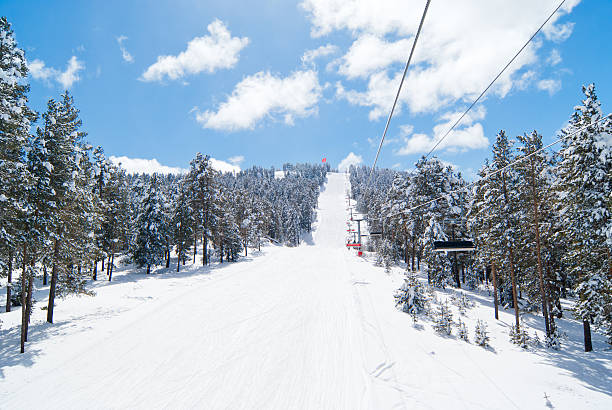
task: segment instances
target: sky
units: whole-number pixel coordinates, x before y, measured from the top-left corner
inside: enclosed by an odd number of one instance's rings
[[[422,0],[261,0],[256,2],[176,0],[88,1],[0,0],[0,15],[8,17],[20,47],[25,50],[30,70],[30,102],[33,109],[43,112],[47,101],[68,90],[74,97],[91,145],[103,147],[107,156],[132,171],[173,171],[185,169],[198,151],[211,156],[220,170],[241,170],[255,165],[280,168],[285,162],[319,162],[324,158],[334,167],[360,163],[371,166],[426,2]],[[445,132],[559,4],[560,0],[464,0],[432,0],[378,163],[382,167],[409,171]],[[547,143],[554,140],[581,98],[581,85],[594,82],[605,114],[612,109],[612,55],[610,51],[612,3],[608,0],[568,0],[453,133],[433,153],[471,179],[489,154],[497,132],[503,128],[511,136],[538,129]]]

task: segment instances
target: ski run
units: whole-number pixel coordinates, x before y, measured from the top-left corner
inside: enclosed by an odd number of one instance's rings
[[[56,324],[45,323],[47,286],[37,288],[26,354],[18,353],[21,316],[20,309],[4,314],[0,342],[0,409],[132,408],[273,409],[609,409],[612,405],[612,355],[601,335],[593,333],[594,352],[583,353],[581,341],[582,324],[570,318],[559,321],[559,327],[567,336],[562,350],[524,349],[509,342],[508,333],[514,319],[513,311],[501,309],[498,322],[493,317],[491,296],[485,291],[434,290],[436,301],[457,300],[462,295],[471,301],[461,316],[455,304],[449,303],[454,317],[460,317],[468,328],[469,344],[455,336],[440,336],[426,318],[416,321],[396,308],[392,294],[402,285],[405,275],[401,266],[387,271],[374,265],[372,256],[360,258],[346,246],[348,176],[330,172],[320,194],[314,231],[296,247],[268,245],[233,264],[188,265],[179,273],[161,267],[146,276],[132,265],[122,266],[111,281],[90,282],[96,296],[69,296],[56,304]],[[477,318],[487,323],[491,346],[485,349],[473,342]],[[543,339],[543,324],[540,316],[524,315],[525,325]]]

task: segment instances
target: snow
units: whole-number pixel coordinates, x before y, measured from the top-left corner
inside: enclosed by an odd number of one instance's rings
[[[96,297],[71,297],[58,302],[55,309],[56,324],[45,324],[46,287],[39,287],[25,355],[18,354],[20,310],[2,314],[3,327],[0,331],[0,402],[3,408],[58,408],[357,409],[457,408],[508,409],[520,408],[607,409],[612,401],[612,353],[603,351],[601,337],[594,335],[594,353],[580,352],[580,325],[572,320],[559,321],[569,338],[559,353],[543,349],[527,351],[508,343],[508,328],[513,322],[513,312],[500,310],[500,322],[494,322],[490,298],[486,293],[465,292],[476,303],[463,318],[472,341],[477,318],[487,322],[492,349],[485,349],[452,336],[438,336],[425,319],[414,325],[410,316],[395,309],[393,295],[403,282],[402,269],[394,268],[389,274],[344,247],[347,216],[345,191],[349,184],[344,174],[330,174],[321,195],[315,229],[299,248],[268,246],[237,263],[205,267],[189,265],[176,274],[175,259],[169,270],[159,268],[149,275],[129,266],[114,271],[113,282],[99,281],[92,284]],[[535,329],[541,320],[528,316],[528,325]],[[452,294],[454,290],[436,292],[440,300]]]

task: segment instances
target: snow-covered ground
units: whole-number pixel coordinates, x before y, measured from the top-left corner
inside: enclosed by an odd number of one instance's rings
[[[463,316],[473,340],[475,318],[487,319],[493,348],[485,349],[452,336],[438,336],[425,319],[414,325],[410,316],[394,308],[393,292],[402,284],[403,274],[398,267],[388,273],[345,248],[348,182],[344,174],[330,174],[319,201],[318,220],[313,234],[298,248],[270,246],[240,262],[204,268],[193,264],[180,273],[161,269],[150,275],[129,268],[116,273],[113,282],[94,282],[95,297],[73,297],[59,301],[55,309],[56,325],[45,324],[45,287],[37,295],[26,354],[18,354],[20,311],[1,314],[0,347],[0,408],[129,408],[284,409],[503,408],[612,409],[612,355],[599,336],[595,336],[593,353],[581,352],[580,325],[572,320],[559,321],[568,336],[560,353],[537,348],[526,351],[509,343],[507,333],[514,316],[502,310],[498,323],[493,319],[490,297],[485,293],[465,292],[476,304]],[[540,318],[528,316],[525,321],[531,330],[541,329]],[[455,292],[437,292],[440,300]]]

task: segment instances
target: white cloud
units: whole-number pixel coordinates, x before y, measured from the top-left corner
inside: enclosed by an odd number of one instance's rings
[[[341,172],[344,172],[348,170],[351,165],[358,165],[363,163],[363,159],[362,156],[354,154],[353,152],[350,152],[340,163],[338,166],[338,170]]]
[[[558,43],[566,40],[571,34],[573,30],[574,23],[569,22],[569,23],[550,25],[545,26],[542,30],[547,39]]]
[[[52,68],[46,66],[44,62],[38,59],[36,59],[28,63],[29,74],[35,79],[40,80],[47,81],[56,76],[56,70]]]
[[[308,67],[313,67],[316,59],[322,57],[330,55],[338,52],[338,47],[331,44],[326,44],[328,45],[321,46],[313,50],[309,50],[305,51],[301,59],[303,66]]]
[[[517,0],[505,4],[501,14],[498,3],[478,0],[460,1],[432,2],[396,109],[398,113],[407,107],[414,113],[437,112],[474,99],[541,24],[555,7],[558,0],[533,1],[529,0]],[[337,31],[348,31],[354,40],[351,46],[337,62],[338,72],[348,79],[367,78],[366,89],[347,89],[337,86],[337,97],[345,99],[351,104],[370,107],[369,119],[378,120],[387,116],[400,81],[403,65],[409,53],[423,9],[423,3],[403,0],[303,0],[302,5],[311,20],[313,37],[321,37]],[[499,79],[488,94],[503,97],[512,90],[525,86],[530,75],[524,78],[524,73],[537,65],[540,50],[545,41],[563,41],[572,33],[572,23],[559,23],[560,17],[569,13],[581,0],[568,0],[562,9],[547,23],[543,34],[530,44]]]
[[[176,56],[171,55],[159,56],[157,62],[147,68],[140,78],[144,81],[162,81],[166,76],[171,80],[177,80],[188,74],[197,74],[203,71],[212,73],[219,69],[233,68],[238,61],[240,51],[250,42],[247,37],[233,37],[223,22],[217,19],[207,26],[209,35],[194,38],[187,44],[187,49]]]
[[[485,116],[486,112],[482,106],[477,106],[477,108],[464,117],[457,127],[438,145],[437,150],[445,149],[449,151],[462,151],[468,149],[479,149],[488,147],[489,142],[484,133],[483,126],[475,121],[482,120]],[[423,133],[411,134],[413,128],[402,128],[402,136],[404,140],[404,145],[400,149],[396,151],[396,155],[407,155],[421,153],[428,153],[450,128],[460,116],[462,112],[444,113],[439,119],[444,120],[433,127],[433,137]]]
[[[116,165],[121,167],[131,174],[141,173],[150,174],[156,173],[167,174],[183,174],[188,172],[188,169],[177,167],[172,167],[163,165],[156,159],[130,158],[126,156],[109,156],[109,160]],[[239,172],[241,168],[237,165],[233,165],[227,162],[213,158],[210,158],[210,165],[216,170],[222,172]]]
[[[123,44],[124,41],[128,39],[128,37],[123,35],[120,36],[116,38],[117,42],[121,51],[123,60],[128,63],[133,63],[134,59],[132,55],[128,52],[126,48]]]
[[[76,82],[80,81],[79,71],[82,71],[85,67],[84,63],[75,56],[72,56],[68,61],[65,72],[51,67],[47,67],[43,61],[38,59],[28,62],[28,66],[30,74],[34,79],[45,81],[49,85],[52,79],[59,83],[63,89],[69,89]]]
[[[348,78],[365,77],[396,62],[405,62],[407,56],[407,52],[410,48],[412,43],[412,39],[404,39],[394,42],[388,42],[375,35],[369,34],[364,34],[358,38],[352,45],[346,54],[337,61],[339,73],[344,75]]]
[[[292,125],[295,117],[307,117],[317,112],[317,104],[322,94],[322,88],[319,83],[317,73],[311,69],[307,71],[297,71],[284,78],[265,72],[260,72],[245,78],[236,85],[231,95],[214,111],[197,112],[196,119],[206,128],[229,131],[253,129],[257,123],[265,118],[270,118],[276,120],[281,116],[286,124]]]
[[[110,161],[126,170],[127,173],[133,174],[140,173],[151,174],[155,173],[168,174],[179,174],[186,173],[188,170],[178,167],[171,167],[160,164],[156,158],[152,159],[130,158],[126,156],[109,156]]]
[[[69,89],[74,83],[79,81],[80,79],[78,72],[84,69],[84,63],[78,60],[76,56],[72,56],[68,63],[68,67],[65,71],[60,73],[57,77],[57,81],[61,84],[64,89]]]
[[[244,161],[245,157],[241,155],[236,155],[238,156],[233,156],[229,158],[228,159],[228,160],[231,164],[238,165]]]
[[[560,80],[550,79],[543,79],[543,80],[538,81],[537,86],[539,90],[548,91],[549,95],[553,95],[554,94],[561,89],[561,82]]]
[[[524,72],[521,76],[515,79],[514,86],[519,90],[524,90],[528,88],[532,83],[536,76],[536,75],[535,71],[531,70]]]
[[[223,173],[229,172],[231,173],[235,173],[240,172],[241,168],[238,164],[231,164],[227,162],[213,158],[210,158],[210,161],[211,165],[214,169]]]
[[[546,61],[549,65],[554,66],[560,63],[562,60],[560,53],[557,49],[553,49],[550,54]]]

